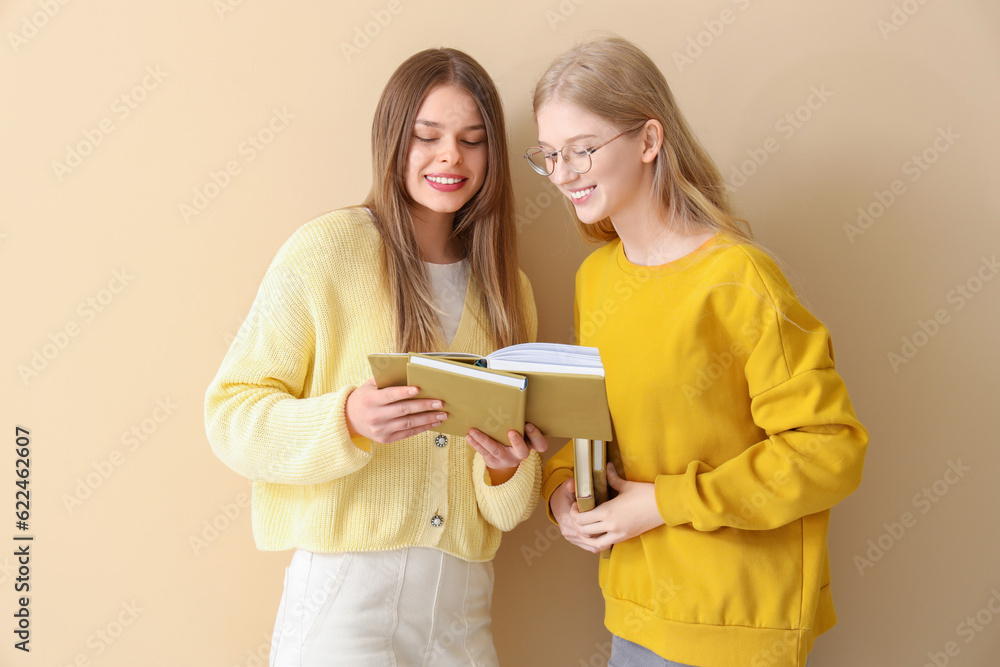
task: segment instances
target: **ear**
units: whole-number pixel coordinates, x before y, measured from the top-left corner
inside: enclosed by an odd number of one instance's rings
[[[640,136],[643,142],[643,148],[641,156],[642,161],[648,163],[653,162],[656,158],[662,145],[664,133],[661,123],[655,119],[646,120],[646,124],[642,127]]]

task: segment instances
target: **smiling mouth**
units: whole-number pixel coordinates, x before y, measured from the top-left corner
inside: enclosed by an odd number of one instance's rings
[[[429,186],[439,191],[446,192],[452,192],[461,189],[468,179],[463,177],[434,175],[428,175],[424,177]]]
[[[575,191],[569,191],[568,195],[572,200],[577,201],[582,201],[587,199],[597,186],[592,186],[590,187]]]

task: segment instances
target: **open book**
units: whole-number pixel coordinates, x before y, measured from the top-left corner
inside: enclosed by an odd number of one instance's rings
[[[524,422],[531,422],[544,434],[555,437],[584,437],[602,440],[611,440],[611,422],[607,402],[603,366],[597,349],[565,344],[529,343],[503,348],[485,357],[466,353],[431,353],[427,354],[385,353],[368,355],[377,387],[412,385],[420,387],[419,397],[440,398],[449,417],[438,430],[456,435],[466,435],[471,427],[479,429],[505,445],[508,441],[506,434],[511,428],[523,434]]]
[[[520,372],[528,372],[532,371],[587,375],[605,376],[598,348],[554,343],[525,343],[502,348],[480,359],[487,368]]]

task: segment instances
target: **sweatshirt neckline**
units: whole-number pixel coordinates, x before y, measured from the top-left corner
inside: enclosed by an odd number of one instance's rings
[[[623,243],[619,237],[613,242],[617,244],[615,251],[618,266],[622,271],[631,275],[646,276],[653,274],[661,275],[678,271],[688,267],[700,259],[704,252],[719,244],[722,239],[722,234],[717,232],[688,254],[664,264],[647,266],[636,264],[629,260],[625,253]]]

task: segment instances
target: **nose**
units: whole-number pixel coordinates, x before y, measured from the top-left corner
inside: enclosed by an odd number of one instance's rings
[[[556,161],[553,173],[549,177],[551,182],[557,185],[563,185],[571,182],[579,177],[578,173],[571,170],[561,154]]]
[[[462,161],[462,153],[456,137],[443,138],[439,144],[439,151],[437,157],[438,162],[450,164],[460,164]]]

